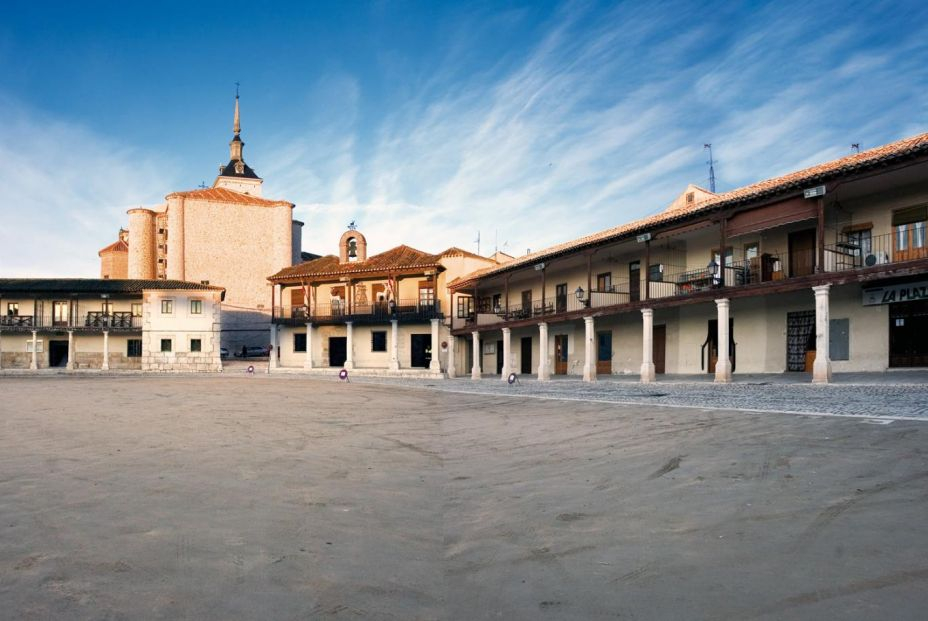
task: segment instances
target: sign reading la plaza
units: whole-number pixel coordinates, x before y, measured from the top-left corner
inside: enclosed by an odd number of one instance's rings
[[[923,281],[912,283],[906,283],[877,288],[867,289],[863,290],[863,305],[879,305],[900,302],[906,302],[922,300],[928,300],[928,281]]]

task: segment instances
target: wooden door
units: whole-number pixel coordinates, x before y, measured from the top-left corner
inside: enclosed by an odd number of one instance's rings
[[[718,357],[718,323],[716,319],[708,320],[707,348],[708,352],[707,373],[712,374],[715,372],[716,365]]]
[[[640,279],[640,261],[634,261],[629,264],[629,298],[631,302],[640,301],[640,290],[641,286]]]
[[[788,240],[789,252],[789,276],[794,277],[812,274],[815,270],[816,233],[816,229],[808,229],[789,234]]]
[[[653,327],[652,352],[652,359],[655,366],[655,373],[660,374],[665,373],[666,343],[666,325],[658,325]]]
[[[522,337],[521,340],[520,363],[520,372],[523,374],[532,374],[532,337]]]
[[[923,258],[928,256],[928,243],[926,243],[926,221],[920,221],[894,227],[893,240],[893,261],[902,261]]]
[[[596,374],[612,374],[612,331],[602,331],[596,333],[597,353]]]
[[[921,301],[891,304],[889,315],[889,367],[921,367],[928,366],[928,302]]]
[[[532,312],[532,290],[521,291],[521,309],[520,318],[530,317]]]
[[[499,339],[496,343],[496,373],[501,375],[503,366],[504,358],[504,354],[503,341]]]
[[[69,302],[65,301],[53,301],[53,326],[64,326],[68,325],[69,319]]]
[[[411,334],[411,360],[410,367],[428,368],[431,361],[431,334]]]
[[[555,335],[555,375],[566,375],[568,367],[568,339],[567,335]]]

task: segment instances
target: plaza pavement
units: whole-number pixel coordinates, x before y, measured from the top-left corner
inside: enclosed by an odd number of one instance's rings
[[[0,377],[0,619],[724,619],[923,619],[928,605],[928,523],[928,428],[920,421],[804,416],[700,407],[664,407],[519,396],[499,380],[435,382],[436,387],[230,373],[219,376],[42,376]],[[514,390],[673,391],[671,382],[642,387],[620,381],[577,387],[572,379],[536,386],[525,381]],[[718,394],[755,394],[766,386],[701,386]],[[847,385],[802,388],[851,400]],[[908,390],[883,385],[891,400]]]

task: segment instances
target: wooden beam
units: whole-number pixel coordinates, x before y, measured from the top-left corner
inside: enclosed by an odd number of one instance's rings
[[[649,301],[650,297],[650,239],[645,242],[645,263],[644,267],[645,277],[645,294],[644,299]],[[640,277],[640,271],[639,273],[639,279]]]
[[[820,196],[817,200],[817,254],[815,272],[820,273],[824,272],[824,255],[825,225],[824,198]]]

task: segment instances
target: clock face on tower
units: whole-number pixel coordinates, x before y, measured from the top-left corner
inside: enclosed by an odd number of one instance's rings
[[[245,165],[242,161],[238,161],[235,165],[235,170],[237,174],[243,174]]]

